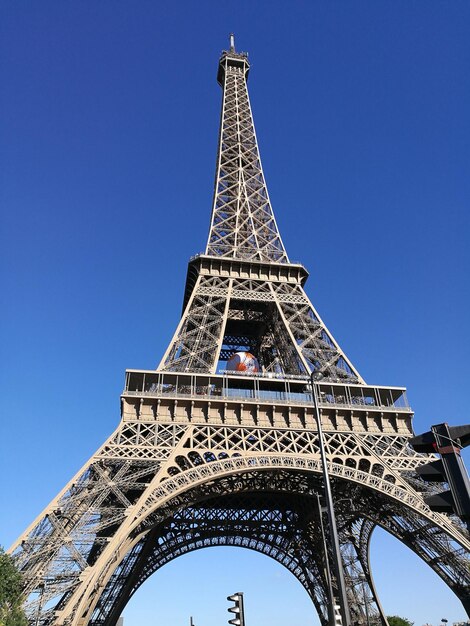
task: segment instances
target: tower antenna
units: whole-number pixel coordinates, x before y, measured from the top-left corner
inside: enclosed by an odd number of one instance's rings
[[[233,33],[231,33],[230,36],[230,52],[235,52],[235,38]]]

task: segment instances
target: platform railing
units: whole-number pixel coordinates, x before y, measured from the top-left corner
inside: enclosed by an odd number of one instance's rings
[[[140,370],[127,370],[126,375],[126,383],[123,396],[144,396],[223,400],[251,401],[305,405],[313,404],[309,378],[299,376],[290,378],[266,378],[229,374],[217,375],[146,371]],[[318,397],[319,405],[326,408],[330,407],[360,410],[390,410],[411,411],[406,396],[406,389],[401,387],[387,387],[349,384],[336,382],[319,382],[318,387]]]

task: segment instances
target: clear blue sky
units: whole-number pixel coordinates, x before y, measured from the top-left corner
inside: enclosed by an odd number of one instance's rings
[[[210,215],[221,93],[215,79],[218,57],[233,30],[238,48],[249,52],[252,65],[249,86],[265,172],[275,213],[290,257],[304,263],[312,274],[306,290],[341,346],[369,383],[408,386],[417,432],[444,420],[459,424],[469,422],[468,396],[469,310],[470,90],[470,3],[466,1],[299,1],[175,2],[112,0],[69,2],[4,0],[0,7],[1,162],[0,167],[2,305],[1,310],[2,387],[0,544],[9,545],[116,427],[125,368],[155,368],[179,320],[187,259],[205,247]],[[187,624],[191,612],[198,626],[219,626],[227,620],[225,595],[244,589],[249,626],[311,626],[319,624],[304,590],[289,573],[265,557],[234,549],[210,549],[177,559],[145,584],[125,612],[125,626]],[[407,616],[418,625],[465,618],[460,603],[418,559],[381,532],[374,541],[372,554],[375,576],[387,613]]]

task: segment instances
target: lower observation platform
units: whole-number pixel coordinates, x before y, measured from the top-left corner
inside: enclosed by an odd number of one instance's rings
[[[316,430],[310,382],[308,377],[279,377],[275,374],[246,375],[163,372],[152,370],[127,370],[125,388],[122,395],[122,418],[127,421],[150,421],[159,420],[181,422],[207,423]],[[342,430],[360,432],[385,432],[412,436],[412,413],[408,403],[405,388],[322,382],[317,384],[318,396],[323,427],[327,430]]]

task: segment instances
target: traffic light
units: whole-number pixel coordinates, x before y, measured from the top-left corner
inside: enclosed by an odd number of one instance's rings
[[[245,626],[244,614],[243,597],[243,592],[238,592],[235,594],[227,597],[227,601],[228,600],[234,603],[234,606],[228,608],[229,613],[234,613],[234,617],[227,622],[234,626]]]
[[[335,626],[342,626],[342,621],[341,610],[339,605],[335,604],[334,607],[334,622]]]
[[[446,482],[449,486],[449,490],[444,492],[426,497],[425,501],[432,510],[442,512],[454,512],[470,526],[470,483],[466,469],[461,456],[460,450],[470,444],[470,425],[451,427],[446,423],[431,426],[431,430],[410,439],[410,444],[415,451],[425,453],[438,453],[441,458],[419,467],[415,470],[425,481],[436,482]]]

